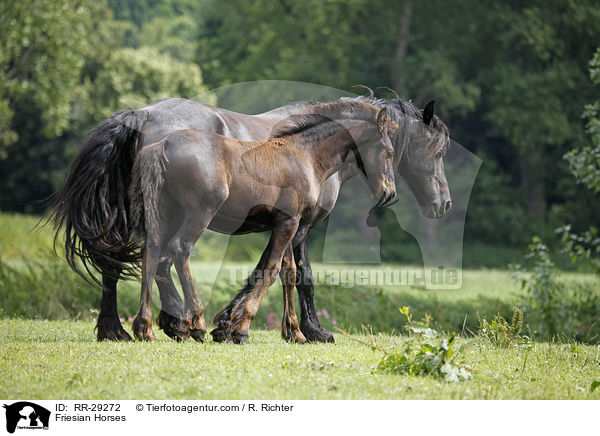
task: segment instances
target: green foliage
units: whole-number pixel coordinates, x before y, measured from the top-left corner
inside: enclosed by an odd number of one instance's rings
[[[163,97],[192,97],[205,92],[199,67],[189,61],[195,52],[194,36],[195,27],[190,16],[183,17],[191,8],[172,2],[156,3],[146,9],[132,3],[129,10],[150,14],[137,27],[130,22],[114,20],[106,1],[94,2],[88,0],[63,2],[50,0],[34,5],[30,1],[10,3],[0,21],[3,26],[0,45],[0,210],[42,212],[48,203],[40,201],[49,197],[61,184],[64,171],[75,150],[92,127],[118,109],[139,107]],[[139,38],[133,48],[122,48],[129,33]],[[191,1],[188,6],[196,8]]]
[[[523,311],[514,305],[511,321],[509,322],[500,314],[495,315],[490,323],[485,317],[479,317],[479,328],[477,332],[478,336],[486,340],[494,346],[502,348],[507,348],[516,344],[520,344],[529,339],[520,335],[523,325]]]
[[[285,79],[324,84],[351,91],[353,85],[390,86],[419,106],[436,98],[436,111],[449,125],[454,138],[485,159],[471,197],[465,241],[515,246],[526,243],[533,228],[545,238],[558,223],[571,222],[576,229],[585,228],[600,219],[600,207],[578,191],[568,168],[588,187],[598,190],[598,104],[599,54],[586,67],[597,46],[594,36],[600,32],[600,12],[593,0],[484,3],[473,0],[457,2],[437,0],[428,5],[411,0],[293,1],[142,0],[83,0],[6,2],[1,19],[0,58],[0,209],[40,213],[47,205],[36,201],[48,197],[60,184],[68,161],[93,125],[118,109],[139,106],[161,97],[193,97],[211,88],[248,80]],[[386,261],[420,263],[418,248],[403,249],[406,236],[390,227],[390,241],[403,241],[384,248]],[[581,106],[596,101],[585,108],[587,127],[581,124]],[[572,148],[567,161],[559,158]],[[392,96],[380,88],[379,96]]]
[[[531,234],[532,226],[525,209],[515,197],[515,191],[511,184],[511,177],[501,170],[491,156],[481,155],[483,162],[478,174],[477,179],[470,198],[468,213],[468,232],[469,244],[464,247],[465,251],[472,249],[473,245],[484,241],[488,244],[516,246],[523,246],[529,239]],[[493,266],[490,259],[484,265]],[[504,262],[503,267],[508,262]]]
[[[524,268],[518,265],[512,267],[516,277],[521,283],[528,296],[527,303],[524,309],[528,323],[542,336],[551,337],[562,335],[584,341],[597,341],[600,330],[597,321],[600,314],[600,298],[592,291],[598,287],[595,282],[570,282],[559,277],[558,271],[550,257],[548,248],[536,235],[529,247],[529,253],[525,256],[533,261],[533,268]]]
[[[532,300],[535,304],[535,310],[539,311],[546,333],[551,336],[556,335],[559,331],[559,324],[568,316],[565,312],[563,304],[566,291],[564,283],[557,278],[557,271],[549,255],[548,248],[536,235],[529,247],[529,252],[525,257],[534,260],[534,266],[530,276],[523,275],[524,271],[519,269],[519,265],[515,267],[515,271],[520,277],[522,286],[529,294]]]
[[[104,61],[101,68],[95,72],[94,80],[87,78],[80,89],[74,104],[79,108],[79,122],[88,125],[98,122],[107,117],[118,108],[130,107],[137,108],[159,99],[174,96],[191,98],[206,91],[202,83],[202,77],[200,69],[195,64],[189,64],[178,61],[166,54],[160,54],[155,48],[143,47],[139,49],[124,48],[116,50]]]
[[[87,34],[92,30],[89,24],[92,20],[92,15],[99,12],[98,8],[88,2],[55,0],[40,2],[26,0],[17,2],[3,1],[0,40],[0,145],[10,145],[16,142],[27,129],[34,126],[46,138],[58,136],[67,126],[70,114],[70,100],[84,62],[83,54],[88,48]],[[24,116],[34,116],[37,118],[28,123]]]
[[[583,233],[579,234],[572,233],[570,224],[556,229],[556,233],[561,237],[561,241],[563,245],[562,252],[571,258],[573,263],[579,262],[588,264],[594,270],[596,274],[600,275],[600,237],[596,228],[592,226],[589,230]]]
[[[2,316],[20,316],[28,318],[65,319],[90,318],[90,310],[99,303],[99,295],[89,292],[87,284],[72,272],[65,262],[60,261],[48,262],[31,260],[24,265],[14,266],[0,259],[0,298],[2,302]]]
[[[456,365],[450,359],[453,355],[453,345],[456,335],[452,333],[448,336],[442,334],[430,327],[431,318],[427,315],[420,321],[414,321],[408,307],[404,306],[400,309],[400,313],[406,317],[408,323],[405,327],[408,332],[408,336],[404,341],[399,350],[390,351],[384,348],[370,336],[375,347],[385,354],[377,367],[379,371],[383,372],[416,376],[424,376],[429,375],[443,379],[449,382],[457,382],[471,378],[471,371],[463,365]]]
[[[600,99],[591,104],[586,105],[584,110],[583,117],[587,122],[586,127],[586,131],[591,139],[592,145],[574,149],[568,152],[564,157],[569,162],[571,171],[579,183],[583,184],[597,194],[600,193]],[[600,46],[590,62],[590,77],[594,86],[600,86]]]
[[[68,161],[65,151],[65,141],[57,140],[58,136],[68,132],[72,115],[70,104],[76,92],[77,85],[84,69],[86,56],[97,48],[98,36],[110,29],[97,25],[110,18],[110,12],[102,2],[49,0],[41,2],[27,1],[18,2],[3,2],[0,38],[0,210],[40,211],[46,206],[40,201],[49,196],[60,179]]]

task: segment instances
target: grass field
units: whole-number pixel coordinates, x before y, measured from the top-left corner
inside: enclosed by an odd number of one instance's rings
[[[245,346],[211,343],[173,343],[161,335],[155,343],[97,343],[93,339],[91,322],[53,322],[14,320],[2,320],[0,326],[0,398],[73,399],[257,399],[575,399],[600,399],[600,388],[590,394],[590,383],[600,378],[600,348],[596,346],[536,343],[530,351],[523,348],[495,349],[475,338],[458,340],[456,362],[471,366],[474,370],[473,379],[458,383],[451,383],[432,378],[377,373],[376,368],[382,354],[339,335],[337,344],[319,344],[297,345],[283,342],[275,331],[252,331],[249,343]],[[399,344],[402,337],[379,334],[377,340],[387,347]]]
[[[294,345],[281,341],[277,327],[282,311],[281,285],[277,282],[267,294],[252,325],[247,346],[212,343],[174,343],[155,327],[157,341],[150,343],[96,343],[94,324],[101,292],[82,281],[52,252],[49,228],[31,231],[38,220],[34,217],[0,214],[0,284],[0,398],[15,399],[135,399],[139,398],[212,399],[600,399],[600,388],[590,392],[593,381],[600,381],[600,347],[575,343],[575,339],[597,345],[598,337],[574,337],[550,342],[527,324],[539,314],[528,310],[527,295],[506,269],[464,269],[461,289],[433,291],[417,285],[383,286],[376,283],[354,284],[335,279],[317,282],[314,300],[323,326],[331,330],[338,326],[360,338],[361,324],[369,326],[381,344],[393,351],[403,345],[406,321],[397,309],[408,305],[416,319],[430,313],[438,330],[455,332],[460,336],[454,347],[453,362],[474,368],[471,380],[451,384],[430,376],[393,375],[376,371],[383,354],[336,333],[337,344]],[[223,265],[205,256],[222,243],[209,237],[192,263],[193,272],[206,309],[207,321],[234,296],[259,253],[255,248],[264,243],[260,234],[235,240]],[[525,311],[523,334],[537,341],[530,347],[497,348],[484,338],[476,336],[480,315],[490,320],[499,313],[509,320],[514,302]],[[132,280],[119,284],[119,312],[128,330],[139,300],[139,283]],[[405,265],[338,265],[314,263],[315,276],[359,270],[406,269]],[[562,277],[574,283],[596,280],[591,274],[561,273]],[[574,318],[572,329],[590,329],[585,321]],[[152,308],[157,316],[159,299],[155,288]],[[598,286],[590,288],[590,297],[600,292]]]

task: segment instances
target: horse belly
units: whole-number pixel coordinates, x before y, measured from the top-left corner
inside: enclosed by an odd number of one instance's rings
[[[221,208],[213,218],[209,225],[209,229],[220,233],[229,234],[240,234],[260,232],[271,229],[274,216],[277,212],[274,208],[263,205],[257,205],[248,210],[244,215],[237,212],[233,214],[225,208]]]

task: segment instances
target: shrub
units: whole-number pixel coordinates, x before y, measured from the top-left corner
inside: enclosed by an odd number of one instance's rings
[[[456,382],[466,380],[472,377],[470,368],[464,365],[456,364],[452,359],[455,334],[446,335],[430,327],[431,317],[427,315],[420,321],[414,321],[408,307],[404,306],[399,310],[407,319],[406,329],[408,334],[399,350],[391,350],[387,349],[377,342],[371,332],[362,326],[370,341],[366,342],[356,339],[339,329],[338,330],[351,339],[362,343],[382,352],[383,356],[377,367],[378,371],[396,374],[404,374],[416,376],[431,376],[443,379],[449,382]]]
[[[525,257],[533,260],[533,268],[524,268],[519,265],[513,266],[514,275],[528,295],[524,308],[528,323],[538,333],[546,337],[553,337],[560,334],[572,338],[588,342],[597,342],[599,332],[597,322],[600,312],[600,298],[595,291],[596,283],[580,283],[566,280],[559,277],[559,272],[550,258],[547,246],[536,235],[529,246],[529,252]]]
[[[479,323],[478,336],[490,342],[494,346],[502,348],[508,348],[513,345],[521,343],[529,338],[520,335],[523,325],[523,312],[515,304],[513,307],[513,314],[510,323],[502,316],[498,313],[489,323],[485,317],[478,317]]]

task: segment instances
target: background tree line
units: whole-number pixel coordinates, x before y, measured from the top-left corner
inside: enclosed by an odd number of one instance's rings
[[[600,152],[600,111],[599,58],[593,56],[600,43],[600,6],[592,0],[456,1],[333,0],[296,2],[289,0],[222,1],[214,0],[95,0],[0,0],[0,143],[0,210],[43,213],[46,199],[60,184],[69,160],[91,127],[118,109],[139,106],[163,97],[192,97],[215,87],[242,81],[270,79],[299,80],[352,91],[352,85],[389,86],[421,107],[427,100],[436,99],[439,115],[447,122],[454,139],[484,160],[471,197],[465,239],[489,245],[523,247],[534,232],[546,236],[567,222],[578,232],[600,221],[600,206],[597,199]]]

